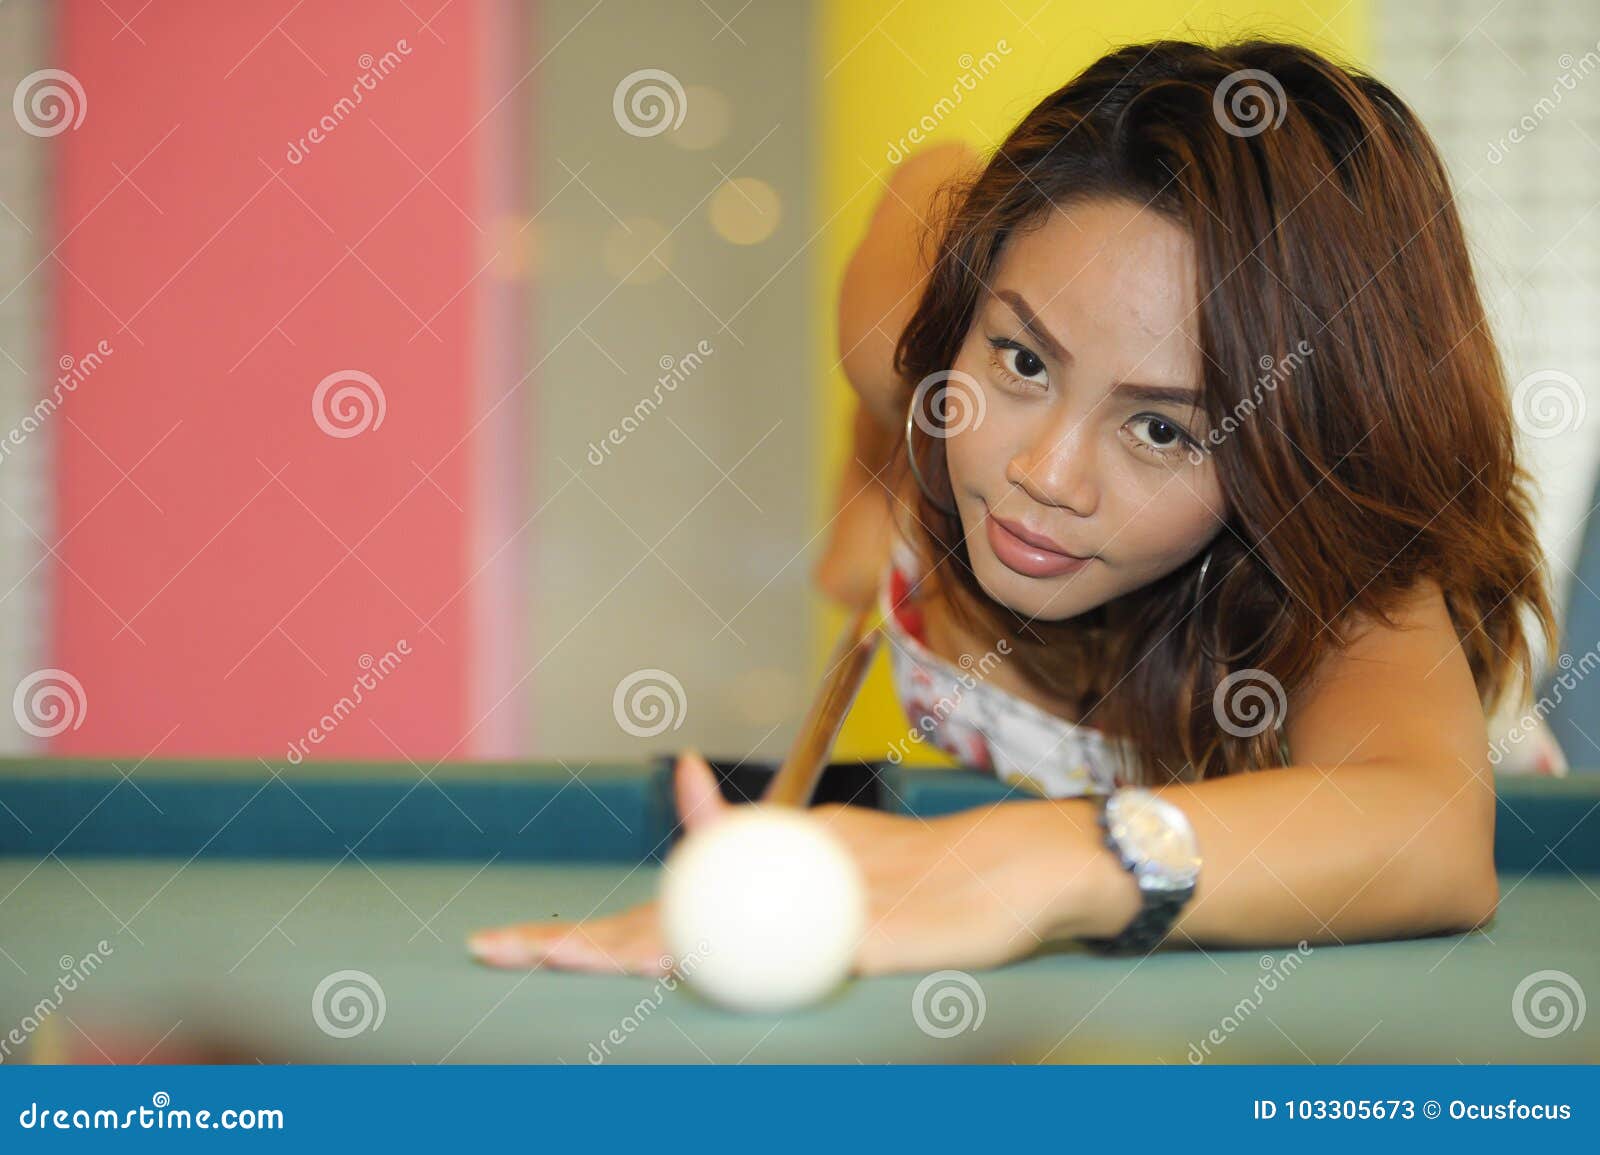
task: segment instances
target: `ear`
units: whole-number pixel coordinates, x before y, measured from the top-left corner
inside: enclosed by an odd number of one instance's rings
[[[674,789],[677,808],[686,832],[691,832],[717,820],[725,815],[730,805],[722,795],[715,773],[701,755],[694,751],[685,751],[678,757],[674,777]]]

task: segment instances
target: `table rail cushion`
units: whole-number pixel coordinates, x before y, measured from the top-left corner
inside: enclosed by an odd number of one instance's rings
[[[668,766],[660,760],[640,765],[586,766],[576,773],[559,764],[494,762],[446,763],[425,771],[409,763],[268,764],[264,762],[198,760],[143,763],[133,772],[110,760],[0,759],[0,855],[67,855],[244,858],[326,858],[351,852],[363,858],[477,860],[496,855],[511,861],[636,862],[662,857],[677,835]],[[1600,872],[1600,774],[1566,778],[1502,778],[1497,785],[1496,862],[1501,872]],[[928,818],[978,806],[1032,798],[983,774],[964,770],[915,769],[883,763],[873,768],[875,798],[886,810]]]

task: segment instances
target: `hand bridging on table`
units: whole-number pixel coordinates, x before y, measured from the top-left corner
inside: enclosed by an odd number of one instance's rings
[[[859,974],[997,965],[1030,952],[1058,929],[1086,840],[1077,836],[1079,827],[1046,802],[981,808],[930,820],[888,814],[859,807],[830,805],[813,808],[809,813],[841,840],[862,871],[868,902],[868,928],[858,948],[854,970]],[[652,901],[622,912],[583,920],[526,922],[479,931],[467,940],[473,956],[488,965],[512,968],[548,967],[582,971],[662,976],[674,967],[660,928],[657,903]],[[675,800],[686,834],[724,818],[730,809],[707,762],[692,751],[679,756],[674,778]]]

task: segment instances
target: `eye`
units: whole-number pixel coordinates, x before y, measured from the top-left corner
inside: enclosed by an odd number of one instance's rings
[[[989,343],[993,351],[992,359],[1000,371],[1010,377],[1039,384],[1047,384],[1046,367],[1042,359],[1025,346],[1007,338],[989,337]]]
[[[1141,414],[1131,419],[1128,424],[1129,429],[1143,428],[1144,433],[1135,435],[1137,448],[1154,456],[1165,458],[1177,457],[1199,446],[1194,438],[1179,425],[1156,414]]]

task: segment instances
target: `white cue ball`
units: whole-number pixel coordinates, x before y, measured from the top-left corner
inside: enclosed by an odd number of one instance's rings
[[[666,860],[660,908],[664,938],[682,976],[709,1000],[735,1010],[778,1011],[804,1006],[829,994],[847,976],[866,925],[866,896],[860,870],[842,843],[818,820],[798,810],[757,804],[740,805],[714,823],[687,836]]]

